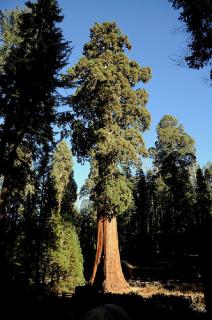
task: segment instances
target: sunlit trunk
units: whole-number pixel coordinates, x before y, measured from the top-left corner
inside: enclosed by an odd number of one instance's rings
[[[97,244],[95,260],[93,270],[92,276],[90,281],[91,285],[101,288],[104,293],[111,292],[118,292],[123,291],[129,289],[129,286],[125,279],[122,270],[118,242],[117,221],[116,217],[111,218],[113,219],[103,218],[99,219],[98,224],[98,229]]]

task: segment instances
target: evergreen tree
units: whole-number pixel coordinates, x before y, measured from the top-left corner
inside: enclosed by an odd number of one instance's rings
[[[169,208],[167,208],[170,216],[169,221],[169,242],[175,252],[182,253],[183,242],[183,236],[194,226],[196,219],[194,211],[195,195],[195,190],[190,177],[190,172],[193,165],[195,165],[195,154],[194,141],[184,130],[183,126],[178,123],[177,119],[169,115],[165,115],[161,120],[157,128],[157,140],[155,144],[155,148],[151,150],[156,168],[158,169],[158,173],[170,190]]]
[[[36,163],[41,153],[48,155],[53,139],[52,125],[55,120],[55,109],[58,103],[55,88],[60,85],[59,72],[65,64],[69,52],[68,43],[63,40],[62,32],[56,24],[63,20],[55,0],[39,0],[35,3],[28,2],[24,11],[15,10],[11,13],[1,13],[0,24],[1,28],[0,69],[0,119],[1,123],[0,132],[0,175],[3,179],[0,194],[1,239],[0,243],[1,267],[5,280],[8,273],[10,278],[14,278],[13,270],[15,265],[19,265],[18,269],[23,271],[24,265],[30,267],[25,270],[34,268],[39,279],[40,251],[40,239],[36,237],[36,226],[41,224],[43,209],[34,201],[40,199],[36,196],[29,200],[30,196],[26,192],[28,182],[33,180],[32,167],[36,167]],[[25,278],[31,277],[30,272],[26,271]],[[29,258],[28,265],[23,261]],[[22,254],[26,248],[26,257]],[[34,256],[31,260],[30,255]]]
[[[24,11],[19,15],[18,22],[15,26],[15,37],[18,41],[9,39],[10,42],[15,41],[15,45],[8,46],[6,41],[1,52],[5,52],[5,46],[9,49],[4,56],[4,61],[0,78],[0,102],[1,100],[0,115],[3,120],[0,145],[0,173],[4,178],[0,199],[0,213],[3,217],[6,213],[7,201],[8,197],[12,190],[14,181],[18,181],[20,174],[16,167],[15,163],[18,158],[18,147],[25,146],[31,151],[33,161],[36,157],[38,147],[47,146],[49,142],[53,140],[52,124],[55,122],[55,109],[57,101],[55,93],[55,88],[61,84],[58,78],[59,72],[66,63],[67,55],[69,51],[67,42],[64,41],[61,30],[55,25],[63,20],[55,0],[38,0],[37,3],[28,2]],[[5,28],[3,31],[5,36]]]
[[[194,0],[192,1],[188,0],[169,0],[174,8],[175,9],[180,9],[181,11],[178,19],[185,23],[186,29],[189,35],[189,40],[187,46],[187,52],[184,58],[187,64],[191,68],[200,69],[207,65],[210,66],[212,61],[212,49],[211,45],[212,39],[212,28],[211,24],[212,16],[212,9],[211,0]],[[210,72],[210,77],[212,80],[212,69]]]
[[[19,27],[20,19],[22,11],[18,8],[10,11],[1,11],[0,14],[0,40],[1,44],[0,49],[0,68],[2,72],[4,70],[4,66],[10,54],[12,49],[18,45],[21,41],[21,37],[19,35],[19,31],[20,33]]]
[[[91,272],[92,272],[93,260],[95,255],[96,237],[96,211],[91,200],[90,202],[88,199],[84,199],[80,207],[80,212],[78,212],[75,216],[75,225],[77,229],[79,236],[81,246],[84,260],[84,268],[85,276],[86,280],[89,280]]]
[[[116,216],[130,207],[133,198],[124,173],[124,169],[133,165],[137,166],[140,161],[140,155],[147,154],[141,133],[150,127],[150,115],[146,107],[148,97],[145,89],[134,89],[135,85],[141,81],[145,83],[151,78],[150,68],[141,68],[135,61],[131,61],[125,54],[125,48],[130,50],[131,46],[127,38],[114,23],[105,22],[101,24],[96,23],[90,33],[90,41],[84,47],[83,56],[75,66],[69,70],[66,83],[78,89],[70,98],[71,113],[74,119],[72,123],[73,134],[72,139],[74,153],[81,159],[89,159],[92,165],[93,177],[94,182],[90,192],[93,203],[97,210],[98,228],[97,248],[91,283],[102,286],[104,292],[117,291],[128,288],[122,273],[118,245]]]
[[[81,285],[84,283],[83,270],[83,258],[80,245],[78,236],[75,228],[71,222],[67,222],[63,221],[62,217],[58,212],[54,212],[51,218],[50,225],[51,229],[50,238],[51,243],[49,243],[47,253],[47,268],[46,281],[47,283],[53,291],[58,293],[65,292],[69,293],[73,291],[76,285]]]
[[[164,161],[167,157],[173,153],[178,153],[179,157],[177,159],[181,156],[189,156],[190,154],[192,164],[192,156],[195,156],[195,152],[194,141],[184,130],[183,126],[180,124],[176,118],[170,115],[165,115],[160,121],[157,127],[157,140],[155,144],[155,148],[151,149],[154,161],[155,166],[159,168],[163,165]]]
[[[78,236],[72,222],[73,220],[73,207],[74,203],[70,203],[70,209],[68,206],[67,199],[63,198],[67,196],[67,188],[76,184],[72,181],[70,181],[70,176],[73,180],[73,168],[72,155],[65,141],[61,141],[57,146],[53,158],[49,184],[50,183],[52,187],[52,204],[50,218],[48,222],[49,236],[47,237],[47,241],[46,270],[46,282],[51,281],[49,284],[52,290],[59,292],[69,292],[74,289],[75,286],[82,284],[84,280],[83,275],[83,259]],[[75,202],[76,196],[76,188],[72,188],[68,193],[73,192],[72,198]],[[61,212],[62,202],[64,203],[66,199],[66,203],[67,212]]]
[[[120,247],[121,253],[124,259],[131,261],[139,260],[144,251],[148,250],[147,247],[146,234],[146,230],[147,196],[147,187],[146,178],[144,173],[142,169],[138,169],[135,176],[127,175],[128,183],[133,194],[133,205],[129,209],[119,216],[120,243]],[[129,238],[129,234],[131,235]]]
[[[18,199],[14,190],[12,194],[8,199],[9,203],[10,213],[7,213],[7,236],[11,236],[8,241],[4,240],[4,246],[7,245],[7,261],[9,262],[10,278],[17,280],[21,280],[24,285],[28,287],[39,288],[41,283],[44,283],[43,276],[45,267],[46,241],[49,228],[48,223],[50,215],[50,210],[48,198],[49,194],[48,178],[50,170],[50,165],[49,161],[50,157],[50,150],[45,150],[45,153],[39,154],[38,159],[33,163],[33,167],[28,175],[26,185],[21,185],[25,188],[21,191],[21,189],[15,190],[18,194]],[[17,210],[14,210],[14,202],[16,203]],[[15,213],[15,220],[13,217]]]
[[[61,208],[64,197],[68,196],[64,193],[70,191],[72,192],[72,205],[70,202],[70,207],[73,206],[73,205],[76,200],[76,185],[73,178],[73,164],[71,151],[69,149],[66,142],[63,139],[57,146],[55,152],[53,156],[51,174],[51,179],[53,186],[55,197],[55,209],[59,212],[61,212]],[[68,190],[68,186],[73,188]]]
[[[212,202],[212,162],[208,162],[203,168],[204,176],[206,180],[210,193],[210,197]]]
[[[196,177],[196,208],[198,223],[200,225],[204,223],[209,217],[211,213],[211,196],[209,186],[207,182],[207,179],[203,173],[203,172],[200,168],[197,170]]]
[[[169,241],[171,232],[170,227],[173,224],[170,204],[171,200],[170,188],[164,181],[160,174],[156,173],[155,170],[149,170],[147,174],[147,202],[146,225],[146,229],[149,252],[149,254],[153,255],[166,255],[170,250]]]

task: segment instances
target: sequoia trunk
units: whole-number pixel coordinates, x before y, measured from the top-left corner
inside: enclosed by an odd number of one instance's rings
[[[96,285],[97,287],[101,287],[104,293],[111,292],[118,292],[129,289],[129,286],[125,279],[122,270],[118,242],[117,221],[116,216],[110,219],[106,218],[100,218],[98,222],[98,227],[97,246],[95,259],[92,276],[90,281],[91,285]]]

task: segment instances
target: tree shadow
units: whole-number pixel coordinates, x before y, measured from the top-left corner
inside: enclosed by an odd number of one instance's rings
[[[135,293],[123,294],[104,294],[96,293],[91,291],[86,293],[86,289],[85,292],[76,293],[73,299],[75,305],[81,302],[81,310],[76,310],[75,319],[80,319],[81,316],[89,310],[100,305],[107,304],[114,304],[119,306],[124,309],[129,316],[131,320],[138,319],[155,319],[155,317],[164,319],[179,319],[181,317],[191,319],[206,319],[206,314],[192,309],[192,299],[179,296],[171,295],[167,296],[160,294],[156,294],[151,297],[146,298],[139,295]],[[82,305],[82,300],[83,302],[83,308]]]
[[[19,318],[23,320],[26,319],[60,319],[79,320],[87,312],[93,308],[105,304],[114,304],[119,306],[124,309],[129,316],[131,320],[140,319],[153,319],[162,317],[163,320],[185,318],[202,320],[207,319],[207,315],[204,313],[196,311],[191,308],[192,303],[191,299],[180,296],[156,294],[151,297],[145,298],[135,293],[123,294],[102,294],[89,287],[79,287],[71,297],[52,295],[29,291],[19,291],[14,289],[13,291],[1,292],[1,301],[0,318],[2,319]]]

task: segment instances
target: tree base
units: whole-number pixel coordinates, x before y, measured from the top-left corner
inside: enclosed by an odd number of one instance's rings
[[[90,284],[95,287],[100,289],[104,293],[120,293],[125,292],[129,290],[129,285],[125,279],[123,274],[121,265],[119,249],[118,245],[118,241],[117,222],[116,217],[111,218],[113,219],[101,218],[98,222],[98,230],[97,245],[95,261],[93,269],[93,273],[91,279]]]

